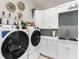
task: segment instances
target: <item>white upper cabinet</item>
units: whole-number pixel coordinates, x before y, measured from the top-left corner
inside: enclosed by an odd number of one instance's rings
[[[42,28],[47,29],[58,29],[58,15],[56,10],[58,9],[56,8],[50,8],[52,9],[43,10],[42,15]]]
[[[58,9],[55,8],[50,8],[52,9],[42,10],[44,11],[40,10],[36,10],[35,13],[34,19],[35,21],[35,25],[40,28],[43,29],[58,29],[58,15],[56,10]]]
[[[76,10],[78,10],[78,2],[77,1],[73,1],[73,2],[68,3],[57,6],[58,10],[58,13],[66,12]]]
[[[40,10],[36,10],[35,12],[34,19],[36,28],[37,27],[41,28],[42,16],[42,11]]]
[[[60,5],[56,7],[45,10],[36,10],[35,13],[35,18],[34,16],[35,24],[36,26],[42,29],[58,29],[59,28],[58,25],[58,14],[61,13],[75,10],[78,10],[78,2],[76,1],[74,1],[72,2]]]

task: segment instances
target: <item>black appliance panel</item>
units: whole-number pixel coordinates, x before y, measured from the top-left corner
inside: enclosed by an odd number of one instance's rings
[[[36,30],[32,33],[31,40],[31,42],[33,46],[38,46],[40,42],[40,40],[41,34],[40,36],[40,31]]]

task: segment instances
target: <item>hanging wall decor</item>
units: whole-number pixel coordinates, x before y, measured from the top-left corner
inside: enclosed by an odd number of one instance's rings
[[[23,2],[19,1],[17,4],[17,6],[20,11],[24,11],[25,10],[25,6]]]
[[[8,2],[7,4],[6,2],[6,7],[9,12],[15,12],[16,11],[16,7],[12,2]]]
[[[23,13],[19,12],[17,14],[19,19],[23,17]]]

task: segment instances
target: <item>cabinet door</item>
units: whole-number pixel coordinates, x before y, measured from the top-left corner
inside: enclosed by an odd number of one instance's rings
[[[42,54],[46,55],[47,54],[48,46],[47,42],[49,42],[45,39],[42,39],[41,44],[41,45],[40,49]]]
[[[64,47],[58,47],[58,55],[57,59],[69,59],[69,49]]]
[[[78,49],[70,49],[69,52],[69,59],[78,59]]]
[[[43,13],[42,17],[43,15],[42,24],[43,28],[47,28],[50,29],[54,28],[58,28],[58,15],[56,10],[58,9],[55,8],[50,8],[52,9],[44,10]]]
[[[52,42],[54,41],[49,39],[48,42],[48,56],[52,57],[53,58],[57,59],[57,45]]]
[[[51,8],[49,15],[49,20],[48,18],[49,22],[48,28],[49,26],[49,28],[53,28],[57,29],[58,27],[58,15],[56,9],[57,11],[57,8],[53,8],[52,10]]]
[[[48,15],[47,12],[43,11],[42,18],[43,16],[42,21],[42,28],[44,28],[44,29],[48,27],[49,23],[48,19]]]
[[[38,10],[36,10],[35,13],[34,18],[35,22],[35,26],[41,28],[42,16],[42,11]]]

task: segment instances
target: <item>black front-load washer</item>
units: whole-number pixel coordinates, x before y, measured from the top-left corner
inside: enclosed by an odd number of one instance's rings
[[[31,42],[33,46],[38,46],[40,42],[40,35],[41,37],[40,32],[39,30],[35,30],[32,34],[31,38]]]
[[[19,58],[26,52],[29,45],[29,38],[27,34],[25,32],[21,31],[15,31],[13,32],[7,36],[2,45],[1,51],[2,49],[2,54],[5,58],[6,59],[10,59],[8,58],[13,59],[18,59]]]

